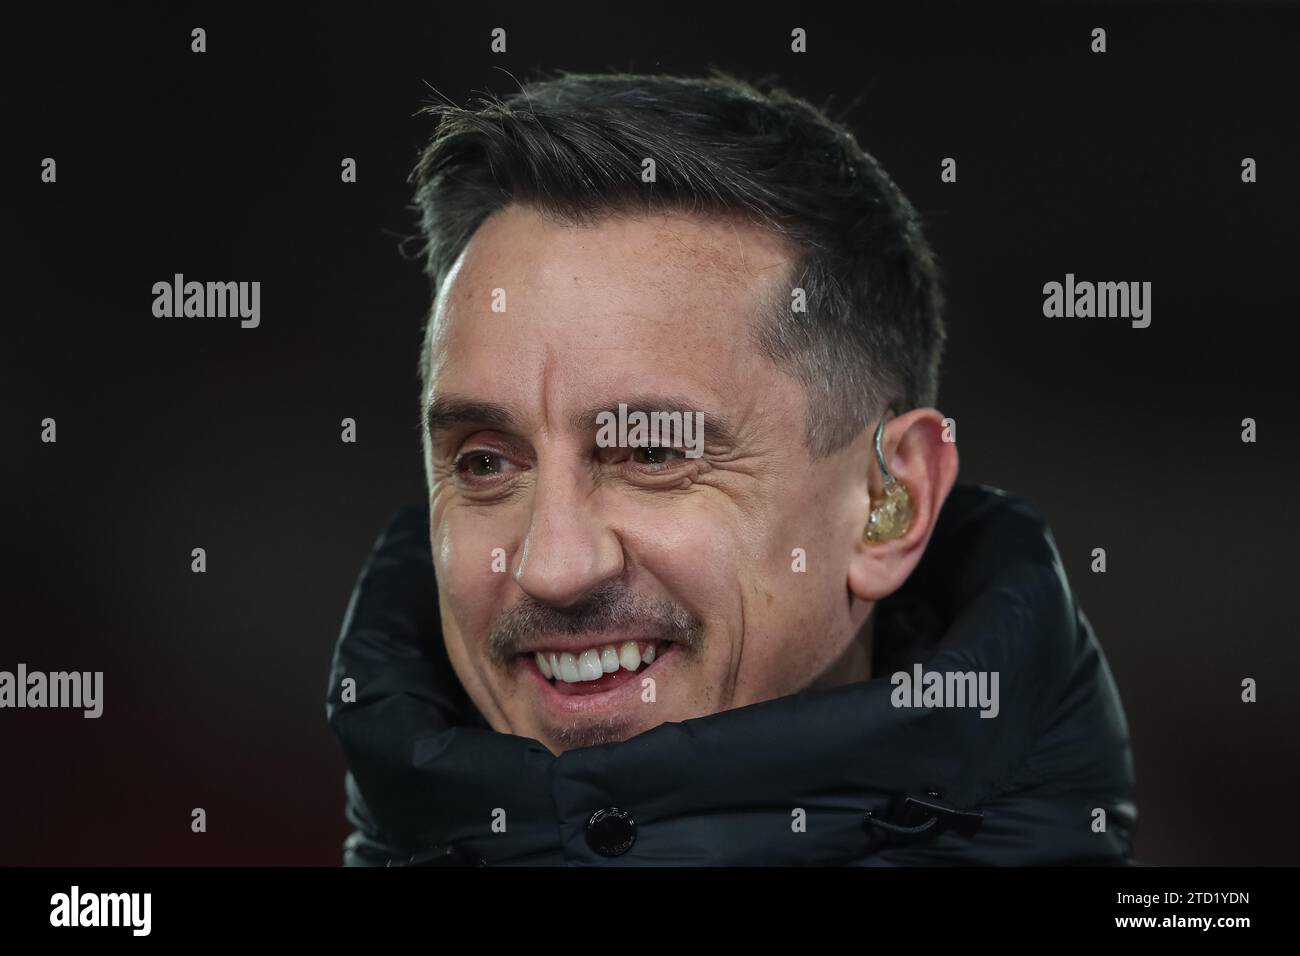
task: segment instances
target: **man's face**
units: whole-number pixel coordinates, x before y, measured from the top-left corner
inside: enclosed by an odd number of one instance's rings
[[[609,218],[583,228],[555,223],[527,207],[510,206],[480,226],[438,296],[428,402],[434,404],[430,437],[431,538],[447,652],[461,682],[493,729],[541,740],[552,752],[626,738],[656,726],[792,693],[811,685],[862,677],[863,646],[854,640],[864,612],[849,599],[845,570],[867,515],[867,462],[863,443],[814,462],[805,444],[807,400],[802,386],[757,350],[752,336],[765,313],[764,295],[788,302],[792,250],[771,233],[743,222],[681,214]],[[691,458],[680,449],[601,447],[598,412],[617,412],[621,401],[632,410],[703,412],[703,455]]]

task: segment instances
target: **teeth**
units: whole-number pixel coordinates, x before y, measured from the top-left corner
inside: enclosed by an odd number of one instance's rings
[[[578,664],[578,668],[581,680],[586,681],[596,680],[603,675],[600,653],[594,649],[588,649],[581,654]]]
[[[575,683],[581,680],[577,663],[577,658],[571,653],[566,652],[561,654],[560,658],[561,666],[560,676],[566,683]]]
[[[537,667],[545,678],[570,683],[593,681],[622,669],[634,671],[653,662],[657,655],[657,646],[653,641],[640,646],[636,641],[627,641],[619,645],[606,645],[587,649],[577,654],[566,652],[561,653],[536,651],[534,657]]]

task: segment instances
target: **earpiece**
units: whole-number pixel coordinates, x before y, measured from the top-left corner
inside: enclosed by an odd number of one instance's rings
[[[873,503],[869,513],[868,521],[863,533],[864,542],[875,543],[900,537],[908,531],[913,517],[912,502],[907,488],[895,479],[886,466],[882,448],[882,439],[885,422],[883,413],[874,438],[875,453],[884,481],[883,492]]]

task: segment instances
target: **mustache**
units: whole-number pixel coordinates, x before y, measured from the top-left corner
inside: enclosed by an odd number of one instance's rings
[[[681,644],[685,650],[697,650],[702,646],[704,626],[700,619],[685,608],[673,602],[646,598],[615,582],[608,582],[585,596],[581,602],[562,608],[546,605],[526,596],[522,601],[504,612],[496,619],[489,633],[486,649],[490,660],[505,664],[523,651],[526,644],[538,636],[608,631],[634,627],[639,633]]]

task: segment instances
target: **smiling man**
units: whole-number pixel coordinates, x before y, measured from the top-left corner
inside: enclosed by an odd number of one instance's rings
[[[360,577],[336,652],[327,711],[349,758],[349,862],[633,863],[1123,862],[1130,852],[1134,813],[1126,726],[1101,650],[1071,596],[1045,524],[1026,503],[987,488],[955,486],[959,457],[935,398],[944,333],[936,269],[910,204],[850,134],[804,102],[718,74],[706,79],[563,75],[471,109],[437,106],[440,123],[414,174],[434,294],[419,366],[427,506],[399,512]],[[605,428],[600,423],[631,413],[703,424],[698,444]],[[895,694],[923,668],[935,681]]]

